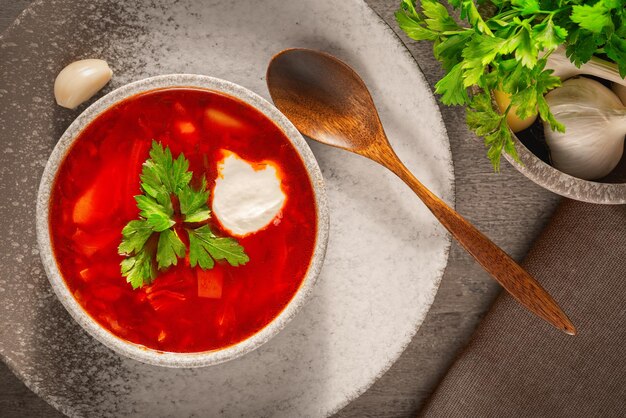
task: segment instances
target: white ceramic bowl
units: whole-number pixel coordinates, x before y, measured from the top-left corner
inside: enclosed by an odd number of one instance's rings
[[[74,319],[92,336],[111,349],[122,355],[150,364],[168,367],[201,367],[228,361],[256,349],[275,335],[294,317],[309,297],[322,265],[327,243],[329,223],[325,187],[319,167],[311,150],[299,132],[280,111],[271,104],[248,89],[224,80],[200,75],[174,74],[154,77],[131,83],[112,91],[87,108],[67,129],[55,147],[46,165],[40,185],[37,202],[37,238],[44,267],[50,282],[59,299]],[[212,90],[238,98],[262,112],[282,130],[302,158],[313,187],[317,218],[316,242],[311,262],[300,288],[282,312],[260,331],[247,339],[221,350],[192,353],[161,352],[121,339],[101,326],[86,313],[70,292],[59,270],[52,250],[49,229],[49,207],[51,191],[58,169],[66,154],[82,130],[101,113],[113,105],[131,96],[147,91],[168,87],[190,87]]]

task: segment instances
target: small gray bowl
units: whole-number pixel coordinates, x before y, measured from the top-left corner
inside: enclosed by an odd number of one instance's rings
[[[593,181],[581,179],[567,174],[544,162],[526,147],[514,133],[513,136],[521,163],[516,162],[512,157],[504,152],[505,157],[518,171],[537,184],[548,190],[565,197],[572,199],[591,203],[604,204],[626,204],[626,152],[617,168],[604,179]]]
[[[40,185],[37,201],[37,239],[43,264],[49,280],[57,296],[74,319],[91,335],[106,346],[120,354],[145,363],[167,367],[185,368],[209,366],[237,358],[257,348],[274,336],[296,315],[309,297],[322,266],[328,238],[329,220],[326,192],[321,172],[312,151],[299,132],[285,116],[271,104],[250,90],[227,81],[207,76],[187,74],[173,74],[144,79],[121,87],[109,93],[90,106],[72,123],[59,140],[46,165]],[[316,207],[317,222],[316,241],[312,259],[305,277],[298,291],[280,314],[261,330],[246,340],[220,350],[192,353],[161,352],[119,338],[101,326],[86,313],[70,292],[59,270],[52,250],[49,229],[49,207],[51,191],[58,169],[66,154],[82,130],[101,113],[117,103],[131,96],[151,90],[174,87],[186,87],[206,89],[226,94],[242,100],[259,110],[275,123],[286,135],[301,157],[309,175],[313,188]]]

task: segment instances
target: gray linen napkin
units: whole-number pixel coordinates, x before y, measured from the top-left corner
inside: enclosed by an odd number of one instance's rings
[[[626,206],[603,206],[565,200],[559,207],[549,225],[535,243],[523,264],[557,300],[577,328],[578,335],[573,337],[563,334],[525,311],[504,292],[499,296],[467,347],[459,356],[420,414],[425,418],[442,417],[626,417]]]

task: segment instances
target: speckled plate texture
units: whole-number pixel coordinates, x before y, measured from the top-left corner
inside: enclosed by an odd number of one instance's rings
[[[0,39],[0,233],[4,238],[0,261],[0,355],[22,380],[52,405],[71,416],[328,416],[362,393],[395,362],[422,322],[432,302],[447,260],[449,237],[420,202],[399,179],[366,159],[315,143],[310,143],[325,178],[330,210],[330,233],[325,263],[309,302],[277,336],[255,351],[230,362],[199,369],[171,369],[148,365],[117,355],[87,334],[66,312],[52,290],[44,272],[37,249],[35,229],[36,194],[43,169],[58,138],[85,107],[72,111],[55,106],[52,90],[55,75],[74,59],[93,57],[108,60],[115,74],[103,93],[145,77],[171,73],[196,73],[227,79],[268,98],[264,76],[271,55],[286,47],[306,47],[325,50],[355,66],[370,88],[391,141],[409,168],[430,188],[449,202],[453,202],[453,175],[449,145],[437,105],[417,65],[389,27],[363,2],[355,0],[176,1],[172,0],[98,1],[37,1]]]

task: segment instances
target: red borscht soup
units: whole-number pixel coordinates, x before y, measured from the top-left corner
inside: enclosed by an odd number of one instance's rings
[[[306,274],[314,251],[317,222],[312,185],[302,160],[283,132],[262,113],[240,100],[212,91],[188,88],[171,88],[149,92],[128,98],[102,113],[79,135],[60,166],[52,191],[49,222],[53,249],[59,269],[68,287],[80,305],[99,324],[120,338],[153,349],[170,352],[197,352],[222,349],[246,339],[259,331],[280,314],[298,290]],[[188,254],[175,265],[160,271],[151,284],[134,289],[121,274],[120,265],[125,256],[117,254],[124,226],[140,216],[134,196],[140,194],[142,165],[148,158],[153,140],[170,149],[175,159],[181,152],[189,161],[189,170],[193,172],[192,184],[199,184],[203,175],[211,192],[207,206],[212,210],[215,183],[223,176],[224,184],[235,185],[221,190],[221,194],[237,193],[237,177],[228,183],[218,165],[228,155],[233,155],[256,170],[270,162],[276,173],[284,199],[280,211],[268,224],[258,230],[237,235],[212,213],[206,224],[220,237],[235,237],[250,259],[246,264],[235,267],[219,260],[212,269],[202,270],[200,266],[192,267]],[[185,233],[180,233],[181,240],[188,246],[189,241]],[[232,207],[224,204],[226,213]]]

